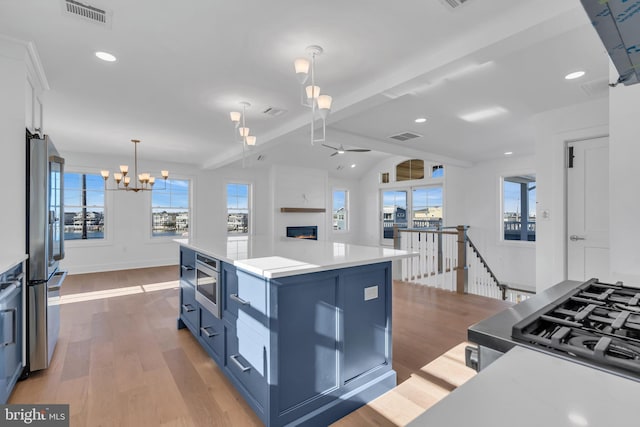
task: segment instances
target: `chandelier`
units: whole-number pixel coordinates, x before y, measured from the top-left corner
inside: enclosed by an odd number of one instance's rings
[[[230,116],[231,120],[234,124],[238,132],[240,138],[239,142],[242,142],[246,146],[251,147],[255,146],[256,142],[256,136],[249,134],[250,130],[246,124],[246,108],[248,108],[252,105],[248,102],[243,101],[239,104],[242,106],[242,112],[234,111],[230,112]]]
[[[137,146],[141,141],[133,138],[130,142],[134,143],[134,181],[132,186],[131,183],[131,176],[128,175],[129,171],[128,165],[119,165],[120,172],[114,172],[113,177],[116,183],[116,188],[107,188],[107,183],[110,173],[108,170],[101,170],[101,174],[104,180],[104,184],[105,190],[109,190],[113,191],[117,190],[132,191],[136,192],[143,191],[151,191],[155,183],[155,177],[151,176],[148,172],[138,174],[138,165]],[[166,185],[166,181],[169,175],[168,170],[161,170],[161,176]],[[137,176],[137,182],[135,179]]]
[[[311,61],[305,58],[299,58],[294,61],[295,72],[301,87],[301,101],[304,106],[311,108],[311,144],[325,141],[326,127],[326,119],[331,109],[332,97],[321,93],[320,87],[316,85],[315,76],[315,58],[323,53],[323,48],[316,45],[311,45],[306,48],[306,53],[311,56]],[[315,139],[315,123],[318,118],[316,113],[322,121],[322,134],[321,138]],[[306,85],[310,78],[310,85]]]

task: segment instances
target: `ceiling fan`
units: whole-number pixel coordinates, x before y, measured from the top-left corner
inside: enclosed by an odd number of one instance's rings
[[[334,147],[329,145],[323,144],[321,145],[336,151],[332,154],[329,156],[332,157],[339,154],[343,154],[346,152],[368,152],[372,150],[368,149],[345,149],[341,143],[339,147]]]

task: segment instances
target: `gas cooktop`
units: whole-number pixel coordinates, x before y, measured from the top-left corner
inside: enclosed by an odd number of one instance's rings
[[[551,351],[604,370],[620,373],[640,381],[640,288],[625,287],[621,282],[614,284],[601,283],[596,279],[591,279],[557,300],[514,325],[512,329],[512,338],[519,342]]]

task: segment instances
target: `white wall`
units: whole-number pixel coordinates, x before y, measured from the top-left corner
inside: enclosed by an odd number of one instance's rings
[[[548,112],[538,115],[533,120],[537,130],[536,139],[537,206],[537,235],[536,256],[537,260],[536,271],[536,290],[540,291],[566,279],[566,195],[565,142],[591,138],[608,134],[609,110],[608,100],[604,99]],[[611,170],[619,167],[610,159]],[[548,211],[548,219],[543,219],[542,211]]]
[[[640,128],[639,124],[640,100],[640,84],[627,87],[620,85],[610,90],[609,116],[610,120],[610,258],[611,276],[613,280],[621,280],[630,285],[640,286],[640,226],[638,220],[640,212],[640,169],[638,165],[640,157]],[[611,75],[613,82],[619,76],[612,70]]]
[[[359,194],[356,198],[359,208],[358,222],[360,226],[358,233],[357,242],[366,245],[379,245],[381,240],[381,231],[380,212],[381,208],[380,195],[381,189],[388,190],[431,185],[444,185],[444,224],[449,226],[446,174],[444,179],[440,178],[433,179],[429,176],[419,180],[395,182],[395,166],[408,158],[399,156],[389,156],[364,174],[359,183]],[[388,172],[390,176],[390,182],[385,184],[380,183],[380,173]],[[432,164],[425,160],[425,171],[429,170]],[[425,175],[429,175],[426,171]]]
[[[73,274],[175,264],[177,263],[177,245],[169,238],[151,238],[151,197],[149,192],[141,192],[107,191],[105,198],[105,239],[93,240],[65,241],[65,257],[60,266]],[[62,151],[60,154],[65,158],[65,171],[70,172],[99,173],[101,169],[108,169],[113,172],[120,164],[128,164],[132,168],[133,152],[131,157],[123,156],[112,157]],[[172,178],[191,179],[192,191],[197,191],[198,181],[192,166],[167,162],[144,161],[144,156],[139,161],[139,166],[157,176],[161,169],[168,169]],[[194,197],[191,202],[192,212],[198,207]],[[161,186],[162,182],[158,181],[156,185]]]
[[[535,289],[536,267],[536,243],[522,242],[502,241],[500,237],[502,233],[501,210],[501,177],[535,173],[535,156],[513,156],[478,163],[469,168],[445,167],[447,210],[447,225],[465,224],[470,226],[469,236],[500,281],[516,287]]]
[[[26,235],[25,178],[26,170],[25,166],[26,158],[25,127],[25,87],[26,75],[25,55],[26,51],[24,46],[0,39],[0,143],[3,161],[0,170],[0,180],[3,184],[0,190],[1,207],[0,212],[0,223],[4,225],[2,233],[2,243],[0,247],[0,253],[15,259],[26,253]]]
[[[252,200],[250,224],[251,234],[271,234],[273,225],[271,220],[273,202],[271,195],[270,172],[268,168],[230,166],[214,170],[202,170],[197,172],[198,184],[194,196],[196,203],[196,209],[194,213],[195,228],[198,238],[219,238],[226,235],[227,213],[226,199],[227,201],[226,187],[228,183],[243,183],[251,185],[252,193]]]
[[[307,226],[314,225],[318,226],[318,240],[327,240],[331,211],[328,204],[331,197],[328,181],[328,171],[324,170],[281,165],[272,165],[271,176],[273,208],[272,212],[273,218],[273,231],[275,236],[286,236],[286,226]],[[284,213],[280,212],[281,207],[300,208],[325,208],[325,213]]]
[[[343,243],[359,243],[359,238],[361,233],[362,225],[359,219],[362,215],[362,211],[360,202],[360,185],[359,181],[353,180],[340,179],[333,177],[329,177],[329,188],[327,204],[328,220],[327,227],[327,239],[333,241]],[[346,231],[333,231],[332,215],[333,205],[332,195],[334,190],[346,190],[348,193],[348,226]]]

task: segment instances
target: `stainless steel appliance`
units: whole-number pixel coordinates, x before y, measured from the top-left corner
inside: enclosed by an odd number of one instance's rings
[[[59,261],[64,258],[63,195],[64,160],[59,155],[49,137],[40,138],[27,132],[27,232],[26,241],[29,257],[27,267],[28,286],[27,309],[27,322],[28,338],[27,343],[28,361],[27,365],[29,372],[48,368],[59,335],[60,311],[59,304],[60,290],[66,276],[66,271],[59,271]]]
[[[195,297],[198,302],[216,317],[220,318],[221,299],[219,261],[213,258],[207,257],[198,253],[196,256],[196,288]]]
[[[6,272],[0,274],[0,403],[5,404],[18,379],[23,371],[25,358],[24,309],[24,293],[22,263]]]
[[[613,284],[602,283],[595,279],[591,279],[513,325],[512,330],[512,337],[516,342],[570,359],[580,363],[640,381],[640,288],[627,287],[620,282]]]

